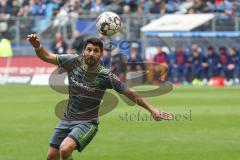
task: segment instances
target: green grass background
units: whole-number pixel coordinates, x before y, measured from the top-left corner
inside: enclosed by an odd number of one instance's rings
[[[75,152],[73,156],[76,160],[157,160],[225,160],[240,159],[240,87],[215,88],[203,87],[177,87],[171,92],[165,95],[157,97],[147,98],[147,101],[163,110],[175,113],[187,114],[191,109],[192,115],[192,121],[183,118],[178,121],[166,122],[140,121],[130,121],[122,120],[120,115],[127,113],[137,114],[140,110],[141,114],[148,113],[136,106],[132,107],[128,106],[121,100],[117,108],[108,114],[100,118],[100,124],[98,134],[85,150],[81,153]],[[44,160],[48,149],[49,141],[55,126],[59,120],[54,114],[54,106],[61,100],[66,99],[66,95],[55,92],[48,87],[23,85],[0,85],[0,160]]]

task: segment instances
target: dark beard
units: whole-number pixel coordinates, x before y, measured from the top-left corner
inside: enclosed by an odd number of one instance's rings
[[[94,58],[90,57],[85,59],[85,63],[89,66],[93,66],[97,64],[97,62]]]

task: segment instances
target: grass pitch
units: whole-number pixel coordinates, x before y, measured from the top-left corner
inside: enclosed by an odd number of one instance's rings
[[[240,149],[240,108],[239,87],[221,88],[215,88],[203,87],[199,88],[187,87],[176,87],[173,91],[166,95],[151,98],[147,98],[147,101],[163,110],[171,112],[175,115],[175,120],[171,122],[157,122],[151,121],[144,110],[137,106],[131,107],[128,106],[121,100],[117,108],[108,114],[100,118],[100,124],[98,134],[85,150],[81,153],[75,152],[73,156],[75,160],[160,160],[219,160],[239,159]],[[68,98],[66,95],[55,92],[48,87],[23,85],[6,85],[0,87],[0,160],[44,160],[48,149],[49,141],[55,126],[59,120],[54,113],[54,108],[58,101]]]

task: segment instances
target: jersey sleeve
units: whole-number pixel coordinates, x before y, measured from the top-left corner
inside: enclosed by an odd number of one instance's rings
[[[123,91],[127,89],[127,86],[124,82],[120,81],[120,79],[114,74],[110,72],[108,76],[107,84],[107,88],[109,89],[113,89],[119,93],[123,93]]]
[[[78,56],[77,55],[71,54],[66,54],[62,55],[57,55],[57,62],[59,67],[64,67],[62,68],[66,69],[70,68],[74,58]]]

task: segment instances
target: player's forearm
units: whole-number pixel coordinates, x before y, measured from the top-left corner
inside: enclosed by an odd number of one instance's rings
[[[141,97],[140,97],[136,99],[136,103],[140,106],[144,108],[150,112],[152,113],[153,109],[154,108]]]
[[[125,95],[131,100],[140,106],[144,108],[150,112],[152,112],[154,108],[153,106],[152,106],[143,99],[142,96],[141,96],[138,94],[132,89],[128,89],[125,93],[124,95]]]
[[[54,64],[57,64],[56,55],[53,54],[49,52],[42,47],[38,47],[40,48],[35,49],[36,55],[41,59],[46,62]]]

